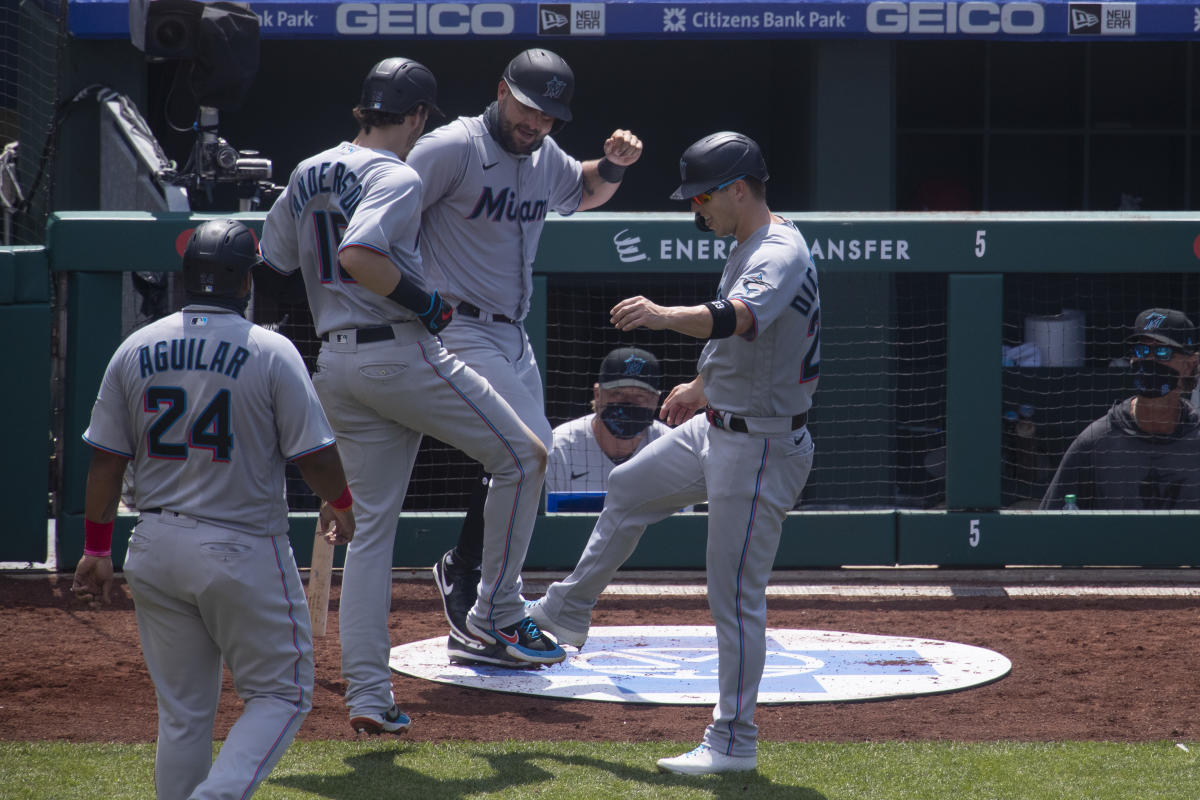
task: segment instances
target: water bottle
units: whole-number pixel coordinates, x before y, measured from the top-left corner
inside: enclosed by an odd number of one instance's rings
[[[1075,494],[1066,494],[1064,500],[1063,511],[1080,511],[1079,507],[1077,503],[1077,499]]]

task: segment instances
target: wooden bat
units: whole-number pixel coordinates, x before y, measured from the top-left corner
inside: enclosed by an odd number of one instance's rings
[[[311,626],[314,637],[323,637],[326,632],[334,548],[326,539],[321,529],[319,518],[314,536],[310,569],[307,590],[307,601],[309,606]]]

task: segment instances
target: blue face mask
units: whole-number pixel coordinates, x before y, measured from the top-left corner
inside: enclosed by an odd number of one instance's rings
[[[600,414],[601,421],[613,436],[619,439],[633,439],[650,426],[653,420],[655,409],[633,404],[611,404],[604,407]]]
[[[1132,363],[1133,386],[1135,393],[1139,396],[1149,398],[1156,398],[1165,396],[1179,386],[1180,374],[1166,364],[1156,360],[1137,360]]]

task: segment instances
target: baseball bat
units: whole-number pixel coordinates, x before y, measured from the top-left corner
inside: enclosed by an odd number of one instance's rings
[[[307,590],[307,601],[309,606],[311,626],[314,638],[325,636],[328,611],[334,548],[322,534],[319,519],[314,537],[311,562]]]

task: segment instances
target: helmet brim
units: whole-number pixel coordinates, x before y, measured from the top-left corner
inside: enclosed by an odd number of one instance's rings
[[[678,201],[689,200],[693,197],[709,190],[713,187],[707,183],[688,182],[682,184],[670,195],[670,199]]]
[[[547,98],[534,99],[511,81],[505,78],[505,82],[511,94],[522,104],[542,112],[563,122],[571,122],[573,117],[570,109],[566,104]]]

